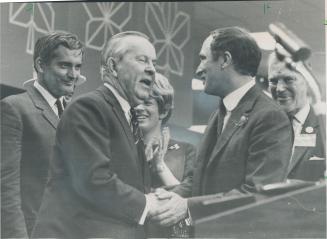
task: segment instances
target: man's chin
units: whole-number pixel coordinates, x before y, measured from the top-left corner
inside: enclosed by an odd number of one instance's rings
[[[63,92],[63,96],[67,96],[72,97],[74,93],[74,91],[72,90],[66,90]]]
[[[293,112],[294,111],[294,107],[290,106],[292,105],[284,104],[280,104],[281,108],[287,112],[288,113]]]

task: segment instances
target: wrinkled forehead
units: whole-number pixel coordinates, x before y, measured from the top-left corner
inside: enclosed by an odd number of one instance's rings
[[[129,36],[122,39],[121,40],[120,47],[125,49],[126,52],[131,51],[136,51],[143,52],[146,54],[147,54],[151,55],[155,57],[155,49],[153,45],[146,39],[138,36]]]
[[[285,77],[300,78],[302,79],[303,77],[300,73],[295,70],[291,69],[287,66],[285,62],[277,61],[270,62],[270,63],[268,71],[268,79],[280,77],[279,78]]]

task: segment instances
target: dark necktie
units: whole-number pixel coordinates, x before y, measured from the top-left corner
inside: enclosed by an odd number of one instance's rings
[[[57,107],[58,111],[58,115],[60,119],[63,112],[63,107],[60,100],[58,98],[55,103]]]
[[[138,144],[142,139],[143,141],[142,133],[139,127],[139,126],[135,110],[136,109],[132,108],[130,109],[131,121],[132,131],[133,133],[135,144]]]
[[[226,115],[226,109],[222,100],[221,99],[219,106],[218,118],[217,131],[218,136],[217,134],[218,138],[221,133],[223,128],[224,120],[224,119]]]
[[[217,151],[220,145],[220,136],[222,131],[224,120],[226,113],[226,109],[224,105],[222,100],[220,100],[218,104],[217,126],[217,132],[215,136],[213,136],[213,137],[208,148],[208,152],[203,160],[202,173],[200,184],[200,195],[202,195],[206,194],[206,189],[203,185],[207,177],[207,173],[206,170],[208,166],[208,164],[211,158]]]

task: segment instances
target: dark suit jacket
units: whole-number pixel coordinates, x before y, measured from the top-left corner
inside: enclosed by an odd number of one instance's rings
[[[167,166],[171,171],[174,176],[182,183],[173,187],[166,187],[170,189],[183,197],[190,197],[192,189],[193,167],[195,159],[195,155],[196,151],[194,146],[188,143],[178,141],[171,139],[169,142],[167,151],[164,159]],[[162,187],[162,182],[156,173],[151,174],[152,180],[152,186],[155,188]]]
[[[255,192],[258,186],[271,183],[283,181],[286,177],[287,169],[292,146],[292,129],[288,118],[284,111],[268,97],[258,88],[254,86],[245,95],[240,101],[237,107],[233,110],[224,130],[218,139],[218,146],[214,152],[213,150],[217,141],[217,126],[218,116],[218,112],[215,112],[210,119],[202,143],[200,147],[193,179],[193,196],[208,195],[203,197],[190,198],[188,202],[192,217],[192,209],[198,205],[202,200],[207,199],[219,193],[228,192],[232,190],[239,192]]]
[[[138,153],[131,130],[121,107],[111,91],[104,86],[100,86],[97,90],[80,97],[70,104],[65,111],[58,126],[53,156],[50,167],[50,179],[46,189],[36,225],[32,233],[33,237],[80,238],[108,237],[119,238],[136,238],[144,236],[143,228],[138,223],[144,210],[146,202],[144,193],[148,192],[150,188],[149,173],[144,154],[144,148]]]
[[[1,233],[2,237],[26,237],[30,233],[35,222],[37,212],[40,206],[42,197],[48,176],[48,166],[51,153],[55,138],[55,132],[59,119],[39,92],[34,87],[32,82],[26,85],[27,92],[17,95],[7,97],[1,101],[1,197]]]
[[[301,135],[305,135],[307,136],[312,135],[316,135],[315,146],[313,147],[299,146],[295,146],[291,162],[289,167],[289,171],[288,178],[293,179],[298,179],[310,181],[317,181],[324,178],[324,173],[326,166],[326,157],[325,157],[318,118],[314,113],[313,109],[311,107],[307,118],[302,128]],[[313,128],[313,132],[306,132],[306,129],[309,127]],[[319,160],[313,160],[314,158]]]

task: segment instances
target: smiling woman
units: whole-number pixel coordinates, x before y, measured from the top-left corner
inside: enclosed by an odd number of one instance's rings
[[[144,135],[144,141],[146,145],[146,153],[147,159],[151,166],[151,179],[153,188],[163,187],[175,192],[183,197],[188,197],[191,193],[191,189],[193,173],[193,164],[195,156],[195,147],[188,143],[176,141],[170,138],[169,128],[164,126],[170,117],[173,107],[174,91],[167,78],[156,72],[153,88],[152,96],[142,104],[138,105],[136,109],[139,125]],[[169,228],[161,228],[151,225],[149,228],[149,237],[190,237],[189,232],[190,228],[184,219],[175,225]]]

